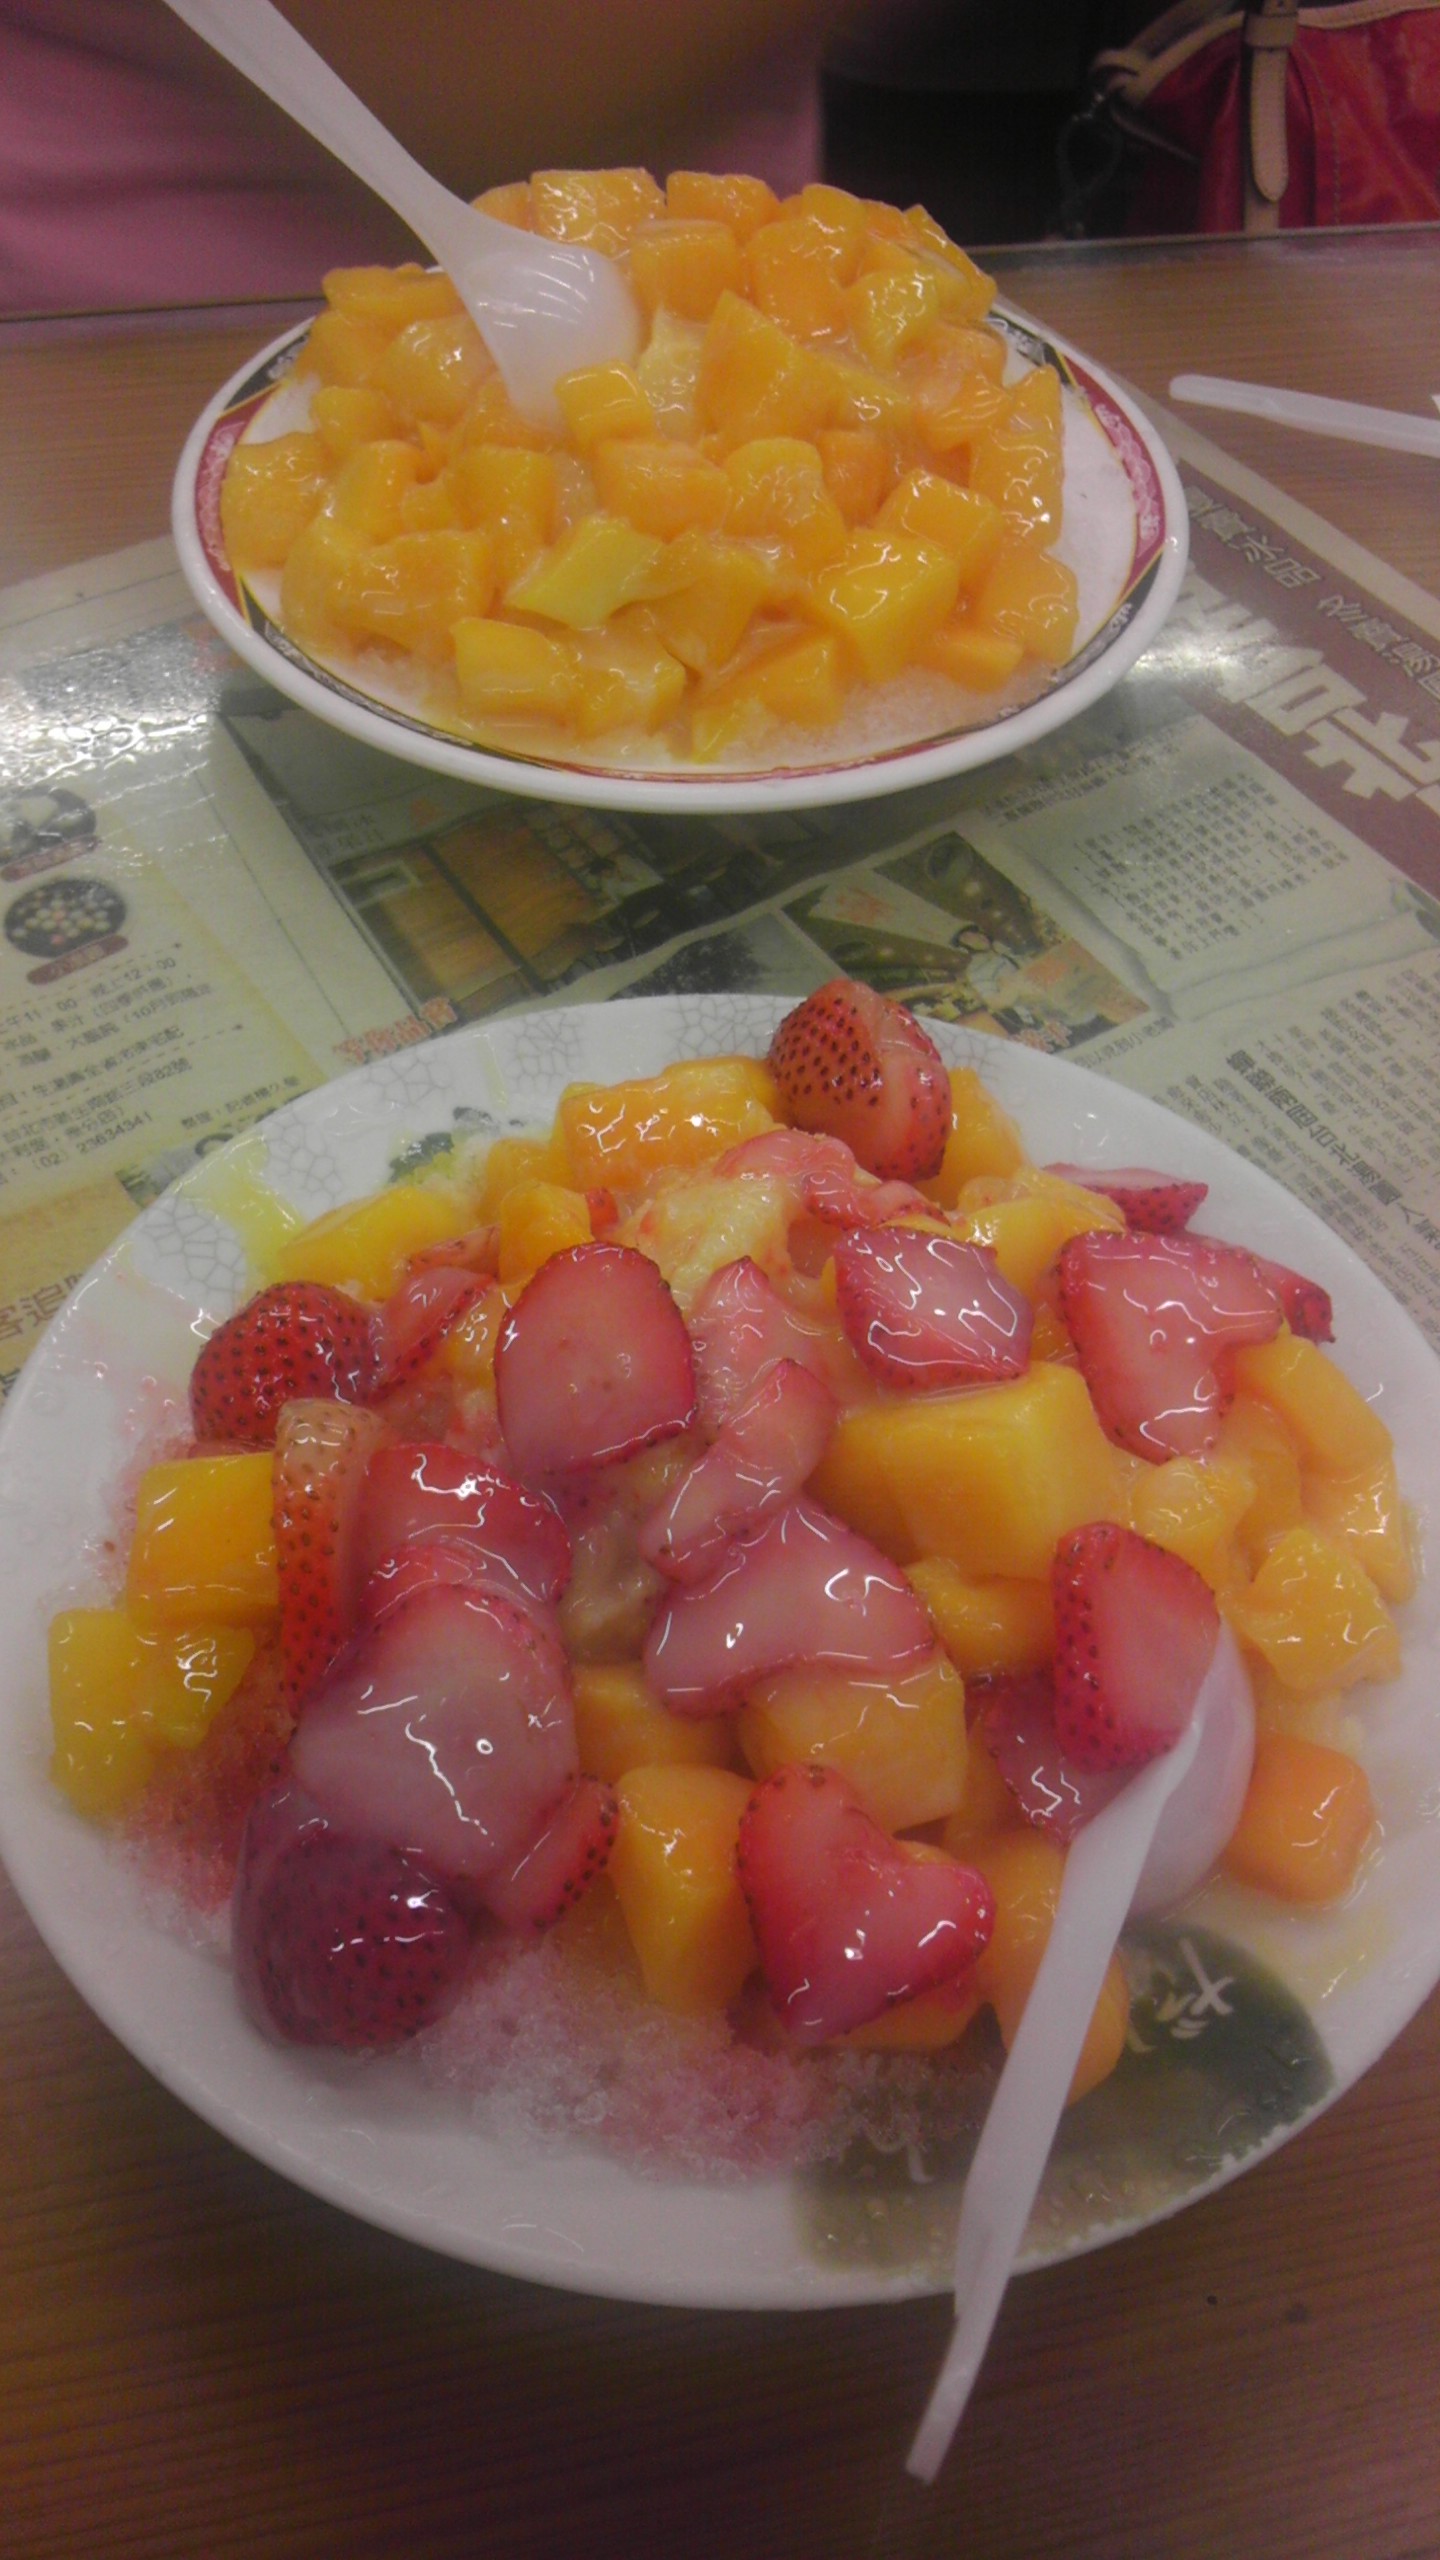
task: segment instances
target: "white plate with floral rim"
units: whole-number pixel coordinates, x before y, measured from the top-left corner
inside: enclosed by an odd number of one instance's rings
[[[239,577],[229,557],[221,525],[220,494],[226,465],[238,442],[262,442],[307,422],[309,381],[294,373],[310,324],[289,330],[231,378],[200,417],[183,450],[173,490],[172,525],[183,571],[199,604],[239,657],[300,706],[365,743],[430,769],[511,793],[624,809],[716,813],[819,806],[879,796],[965,772],[1035,742],[1086,710],[1120,680],[1158,633],[1176,599],[1188,554],[1188,518],[1175,466],[1149,422],[1106,372],[1069,346],[997,304],[989,318],[1008,340],[1014,367],[1048,365],[1059,377],[1063,398],[1065,523],[1056,551],[1078,577],[1079,619],[1075,652],[1058,670],[1034,669],[1002,695],[965,697],[942,679],[910,672],[848,714],[827,748],[799,730],[777,740],[764,763],[696,765],[650,741],[608,764],[596,747],[570,758],[518,743],[512,750],[478,746],[458,733],[429,679],[376,651],[328,663],[302,649],[279,625],[276,576]]]
[[[552,2038],[527,2066],[550,2086],[474,2101],[405,2057],[376,2062],[271,2047],[241,2017],[221,1952],[156,1907],[134,1864],[62,1802],[47,1778],[45,1628],[55,1607],[108,1596],[121,1484],[170,1398],[181,1399],[198,1338],[248,1291],[242,1203],[256,1175],[307,1216],[379,1186],[405,1152],[438,1139],[547,1124],[563,1083],[652,1071],[671,1057],[763,1048],[783,1006],[768,998],[714,996],[639,1000],[505,1017],[367,1068],[301,1098],[184,1181],[146,1212],[82,1282],[31,1358],[0,1424],[0,1601],[8,1636],[0,1682],[0,1851],[39,1930],[83,1997],[136,2057],[201,2117],[290,2179],[364,2219],[464,2261],[581,2291],[700,2307],[818,2307],[945,2290],[963,2162],[984,2091],[977,2080],[944,2139],[883,2152],[863,2145],[827,2168],[737,2173],[735,2120],[707,2122],[730,2166],[719,2179],[617,2153],[617,2125],[662,2110],[683,2084],[639,2077],[612,2106],[604,2069],[587,2092]],[[1402,1615],[1405,1665],[1397,1682],[1363,1692],[1363,1752],[1382,1828],[1355,1890],[1338,1908],[1302,1915],[1222,1883],[1127,1942],[1137,2030],[1117,2073],[1069,2114],[1033,2220],[1024,2263],[1036,2266],[1137,2230],[1203,2195],[1255,2162],[1363,2074],[1440,1980],[1440,1590],[1432,1578]],[[1041,1160],[1158,1164],[1211,1185],[1199,1224],[1308,1271],[1333,1293],[1339,1362],[1390,1424],[1424,1545],[1440,1512],[1440,1364],[1411,1321],[1352,1252],[1264,1174],[1159,1106],[1070,1063],[938,1025],[947,1058],[978,1064]]]

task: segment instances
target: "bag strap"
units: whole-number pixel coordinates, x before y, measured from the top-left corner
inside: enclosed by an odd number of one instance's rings
[[[1246,138],[1244,224],[1247,233],[1278,230],[1280,207],[1288,182],[1289,161],[1286,125],[1286,86],[1289,56],[1299,23],[1299,0],[1252,0],[1245,12],[1242,28],[1243,91]]]

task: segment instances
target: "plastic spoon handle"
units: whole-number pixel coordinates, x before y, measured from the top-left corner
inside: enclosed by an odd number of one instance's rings
[[[1440,422],[1349,401],[1203,375],[1180,375],[1169,383],[1171,399],[1249,416],[1374,447],[1381,447],[1440,459]]]
[[[447,242],[455,236],[456,216],[462,214],[473,246],[472,224],[492,231],[496,248],[514,244],[514,230],[465,205],[428,174],[268,0],[168,0],[173,12],[387,202],[445,265]]]
[[[1161,1814],[1195,1760],[1215,1666],[1211,1667],[1185,1732],[1169,1751],[1149,1764],[1079,1832],[1069,1850],[1052,1930],[967,2175],[956,2239],[956,2328],[906,2467],[922,2480],[933,2481],[968,2401],[1020,2246],[1104,1977],[1139,1882]]]

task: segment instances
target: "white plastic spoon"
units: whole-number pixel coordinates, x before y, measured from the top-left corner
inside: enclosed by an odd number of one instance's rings
[[[631,362],[640,348],[640,316],[631,292],[613,260],[590,250],[537,238],[487,216],[447,190],[414,160],[267,0],[168,0],[177,15],[391,206],[433,253],[480,330],[516,406],[538,422],[559,422],[553,386],[568,371],[610,360]]]
[[[1204,375],[1180,375],[1169,383],[1171,399],[1260,419],[1369,446],[1440,458],[1440,424],[1425,418],[1335,398]]]
[[[961,2204],[955,2261],[956,2327],[906,2468],[925,2482],[934,2480],[968,2401],[1019,2249],[1104,1977],[1127,1915],[1136,1900],[1161,1821],[1198,1761],[1207,1729],[1219,1722],[1253,1732],[1248,1682],[1233,1638],[1224,1626],[1186,1728],[1170,1750],[1147,1765],[1078,1833],[1068,1851],[1054,1924],[968,2172]],[[1206,1752],[1201,1774],[1208,1796],[1215,1760]]]

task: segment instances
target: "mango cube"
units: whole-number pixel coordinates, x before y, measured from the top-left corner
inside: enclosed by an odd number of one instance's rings
[[[1141,1536],[1187,1561],[1219,1596],[1248,1583],[1248,1566],[1237,1540],[1254,1501],[1254,1481],[1245,1465],[1211,1456],[1206,1464],[1190,1458],[1172,1458],[1157,1466],[1146,1465],[1135,1477],[1130,1492],[1130,1524]]]
[[[697,322],[708,321],[722,292],[741,290],[746,269],[736,233],[728,223],[712,217],[681,218],[668,213],[639,223],[630,240],[630,272],[637,294],[648,313],[663,307],[680,317]]]
[[[231,457],[221,491],[222,532],[231,558],[240,568],[280,566],[329,493],[334,457],[319,434],[293,431],[256,446],[240,444]]]
[[[672,1715],[655,1696],[639,1662],[577,1664],[574,1679],[574,1712],[580,1766],[586,1773],[615,1784],[631,1770],[670,1763],[728,1768],[734,1766],[735,1730],[731,1716],[696,1718]]]
[[[1061,530],[1063,511],[1063,462],[1061,396],[1058,376],[1043,366],[1025,377],[1009,394],[1002,412],[975,438],[969,476],[973,488],[993,501],[1013,527],[1029,537],[1053,541]]]
[[[1387,1609],[1369,1575],[1346,1548],[1304,1522],[1273,1541],[1247,1591],[1227,1601],[1227,1614],[1242,1638],[1260,1652],[1286,1688],[1307,1693],[1346,1689],[1361,1680],[1394,1678],[1400,1670],[1400,1641]]]
[[[671,172],[666,183],[667,211],[676,218],[722,222],[742,244],[779,210],[774,191],[764,179],[742,174],[724,174],[680,170]]]
[[[483,528],[491,540],[497,578],[508,585],[555,537],[558,530],[559,484],[554,456],[534,449],[484,442],[467,442],[456,452],[446,476],[463,522]]]
[[[403,421],[414,424],[424,420],[447,426],[460,421],[475,390],[495,368],[468,313],[459,310],[451,316],[414,319],[392,340],[373,378]]]
[[[371,386],[323,385],[312,394],[310,405],[311,427],[335,465],[344,460],[355,448],[366,441],[395,439],[400,424],[386,396]]]
[[[663,213],[666,201],[655,179],[645,168],[621,168],[594,170],[547,170],[534,173],[530,181],[529,207],[534,229],[547,238],[573,242],[613,257],[623,249],[640,223]]]
[[[696,449],[678,439],[637,436],[598,442],[592,455],[595,480],[601,505],[643,532],[668,541],[691,527],[711,529],[721,523],[731,502],[731,489],[725,472]]]
[[[573,1181],[582,1190],[604,1185],[622,1189],[637,1186],[662,1166],[678,1170],[701,1166],[743,1139],[777,1126],[778,1093],[768,1069],[759,1060],[738,1056],[678,1062],[650,1077],[624,1080],[608,1085],[570,1087],[562,1095],[558,1110]]]
[[[838,426],[818,430],[815,439],[827,488],[848,524],[870,523],[895,483],[896,465],[892,444],[874,428]]]
[[[893,260],[860,275],[847,294],[851,332],[865,359],[880,372],[893,369],[903,354],[922,339],[942,314],[943,302],[941,283],[930,262],[896,251]]]
[[[814,729],[830,728],[838,717],[846,690],[845,671],[837,642],[830,634],[800,634],[780,639],[759,651],[711,688],[696,703],[691,722],[692,748],[701,760],[715,756],[731,743],[758,738],[772,721]]]
[[[369,1301],[382,1302],[400,1282],[413,1255],[464,1234],[474,1221],[470,1205],[461,1193],[438,1183],[401,1182],[328,1212],[281,1241],[276,1251],[274,1277],[278,1280],[317,1280]]]
[[[884,501],[877,518],[877,529],[907,536],[945,552],[959,567],[961,592],[975,589],[999,549],[1003,520],[994,502],[978,492],[920,468],[907,475]]]
[[[956,561],[930,545],[870,530],[852,534],[839,556],[810,579],[805,596],[806,608],[846,643],[866,678],[878,684],[898,674],[953,610],[960,584]]]
[[[926,1197],[949,1209],[955,1207],[964,1184],[980,1176],[1008,1177],[1024,1163],[1024,1149],[1018,1126],[972,1068],[952,1068],[948,1074],[952,1109],[951,1124],[939,1173],[922,1187]]]
[[[1382,1459],[1369,1467],[1336,1476],[1312,1474],[1305,1481],[1305,1508],[1312,1522],[1355,1558],[1387,1601],[1400,1606],[1414,1595],[1417,1577],[1413,1520],[1400,1495],[1393,1458]]]
[[[1064,1867],[1064,1852],[1051,1840],[1033,1830],[1007,1832],[974,1841],[968,1860],[985,1876],[996,1901],[993,1933],[974,1970],[977,1987],[993,2008],[1007,2047],[1012,2043],[1053,1924]],[[1124,2051],[1129,2021],[1129,1991],[1119,1957],[1112,1958],[1088,2027],[1067,2100],[1072,2104],[1112,2072]]]
[[[823,225],[803,215],[782,216],[752,236],[747,253],[749,285],[754,304],[795,339],[806,340],[834,335],[845,327],[847,313],[843,271],[846,261],[843,247]]]
[[[458,316],[463,308],[455,287],[447,276],[411,262],[393,268],[377,265],[328,270],[322,283],[329,308],[360,324],[382,327],[393,336],[413,321]]]
[[[1073,651],[1078,613],[1078,591],[1074,573],[1067,565],[1033,541],[1006,538],[973,597],[976,621],[1020,643],[1024,650],[1048,665],[1062,665]]]
[[[1235,1377],[1238,1390],[1258,1398],[1284,1420],[1307,1466],[1338,1475],[1374,1466],[1393,1456],[1393,1443],[1387,1425],[1335,1363],[1314,1344],[1285,1330],[1263,1345],[1245,1346],[1235,1356]]]
[[[843,1415],[812,1483],[817,1499],[894,1553],[886,1533],[898,1519],[905,1542],[902,1563],[921,1555],[949,1557],[968,1577],[1047,1578],[1056,1540],[1088,1521],[1125,1519],[1128,1469],[1101,1429],[1082,1379],[1068,1368],[1045,1364],[1004,1385],[871,1406]]]
[[[154,1763],[154,1740],[134,1710],[143,1651],[142,1637],[124,1611],[113,1609],[62,1610],[51,1622],[48,1635],[50,1712],[53,1738],[52,1779],[79,1811],[101,1820],[122,1810],[144,1790]]]
[[[272,1461],[269,1451],[163,1461],[145,1470],[137,1492],[135,1533],[128,1566],[127,1606],[139,1625],[253,1625],[272,1615],[278,1604],[277,1562],[272,1519]]]
[[[763,435],[809,436],[828,420],[834,397],[833,373],[826,359],[811,349],[799,347],[778,324],[733,293],[721,294],[701,349],[697,389],[698,408],[704,422],[734,442]]]
[[[603,440],[635,435],[648,437],[654,434],[655,420],[650,401],[633,372],[624,364],[614,361],[576,370],[560,378],[555,391],[570,436],[582,452],[589,452]]]
[[[671,546],[665,564],[665,579],[676,582],[653,606],[656,631],[674,656],[693,672],[704,673],[722,666],[736,650],[753,617],[772,592],[774,580],[770,565],[756,549],[718,536],[692,533],[680,535]]]
[[[329,519],[359,543],[368,545],[385,542],[403,529],[402,505],[404,494],[422,474],[424,466],[417,447],[397,438],[362,443],[346,457],[336,476],[328,508]]]
[[[345,591],[344,609],[350,630],[361,640],[378,640],[438,663],[449,659],[456,622],[486,612],[494,596],[495,576],[491,542],[485,531],[453,529],[402,532],[389,541],[368,547],[356,561]]]
[[[506,589],[505,604],[515,612],[532,614],[579,629],[597,628],[619,609],[645,593],[651,574],[662,557],[662,543],[617,515],[602,511],[586,517]]]
[[[1350,1888],[1375,1825],[1375,1809],[1366,1774],[1352,1758],[1323,1744],[1295,1734],[1261,1734],[1242,1814],[1224,1854],[1223,1865],[1237,1879],[1293,1903],[1318,1904],[1335,1900]]]
[[[918,661],[968,691],[985,694],[1001,690],[1019,670],[1026,652],[1020,639],[980,625],[967,605],[941,626],[918,654]]]
[[[726,531],[735,536],[779,539],[802,569],[814,569],[836,557],[845,547],[848,527],[826,486],[820,454],[814,443],[802,438],[775,436],[748,439],[727,455],[723,475],[729,485]]]
[[[571,645],[576,678],[573,718],[581,738],[628,730],[651,732],[663,726],[680,707],[688,682],[684,665],[652,633],[640,628],[626,628],[622,616],[600,631],[578,633]]]
[[[763,1779],[789,1763],[817,1762],[840,1771],[852,1782],[872,1817],[890,1832],[910,1829],[953,1813],[963,1798],[967,1750],[964,1685],[944,1656],[886,1681],[854,1679],[820,1665],[799,1665],[768,1676],[753,1686],[739,1720],[739,1744],[755,1777]]]
[[[633,1768],[616,1785],[619,1816],[608,1872],[637,1955],[648,1996],[662,2007],[694,2015],[723,2010],[734,2000],[757,1961],[748,1914],[736,1875],[735,1854],[739,1826],[751,1792],[748,1780],[720,1767],[667,1763]]]
[[[476,617],[457,622],[453,634],[456,678],[463,709],[480,725],[500,719],[568,721],[575,711],[579,681],[573,653],[559,638],[498,618]]]
[[[584,1193],[546,1181],[518,1182],[506,1192],[499,1205],[498,1275],[502,1285],[527,1280],[549,1257],[593,1240],[589,1207]]]
[[[1004,1674],[1021,1674],[1044,1667],[1053,1655],[1053,1610],[1049,1581],[991,1577],[980,1579],[967,1576],[946,1556],[920,1556],[907,1569],[908,1577],[928,1611],[940,1641],[963,1679],[979,1679]]]

